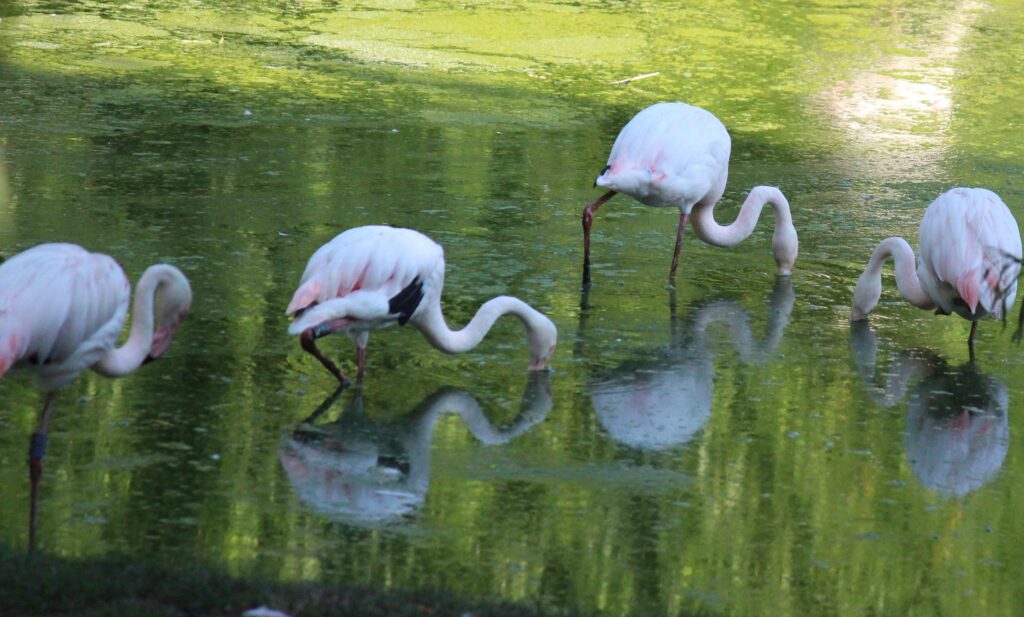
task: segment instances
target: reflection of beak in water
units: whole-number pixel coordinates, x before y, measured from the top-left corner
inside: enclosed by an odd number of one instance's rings
[[[977,489],[994,478],[1005,460],[1009,443],[1007,387],[999,381],[983,374],[970,362],[956,368],[951,368],[943,357],[930,351],[908,350],[896,355],[887,372],[884,384],[875,385],[876,339],[866,322],[859,322],[851,331],[851,345],[854,359],[870,396],[880,405],[893,406],[900,401],[915,378],[921,379],[913,388],[907,404],[905,445],[907,458],[915,475],[923,485],[945,495],[961,497]]]
[[[737,352],[745,363],[759,363],[766,360],[777,346],[788,323],[795,297],[791,279],[779,278],[771,297],[768,331],[763,342],[757,342],[752,335],[747,314],[742,307],[732,301],[720,300],[703,304],[681,329],[673,320],[673,343],[667,349],[637,354],[644,359],[625,363],[605,377],[594,380],[587,389],[599,422],[614,440],[635,449],[658,451],[687,444],[703,427],[711,415],[714,372],[711,353],[707,343],[707,330],[714,323],[727,325]]]
[[[524,392],[519,416],[511,426],[498,429],[488,421],[475,397],[464,390],[444,387],[429,396],[398,421],[374,423],[364,412],[364,397],[357,390],[338,421],[328,425],[301,424],[284,438],[278,452],[283,467],[299,498],[324,517],[356,525],[375,525],[399,522],[419,509],[424,504],[429,484],[431,438],[438,419],[445,413],[458,413],[477,440],[489,445],[504,444],[524,433],[546,417],[552,406],[549,372],[532,372]],[[340,396],[340,389],[318,409],[314,416],[324,412]]]

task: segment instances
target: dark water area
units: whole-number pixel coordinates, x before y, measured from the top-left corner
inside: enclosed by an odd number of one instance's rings
[[[175,564],[202,562],[239,576],[445,592],[613,615],[772,614],[1015,614],[1022,601],[1022,460],[1017,439],[1024,356],[1001,323],[982,322],[973,365],[967,358],[968,321],[917,310],[901,301],[889,274],[871,325],[848,323],[852,289],[876,242],[900,234],[914,246],[923,207],[952,186],[983,186],[999,193],[1019,221],[1024,212],[1018,104],[1024,89],[1017,61],[1024,51],[1024,9],[1014,2],[692,3],[396,2],[378,3],[0,2],[0,255],[7,257],[43,241],[69,241],[116,256],[134,281],[151,262],[173,262],[189,276],[196,300],[166,357],[123,380],[84,375],[58,396],[42,487],[38,540],[41,552],[72,558],[125,554]],[[371,335],[365,382],[345,392],[287,333],[286,307],[312,251],[346,228],[379,222],[419,229],[446,247],[445,314],[461,326],[493,295],[514,294],[549,315],[560,331],[550,373],[530,375],[521,325],[507,318],[472,352],[446,357],[408,327]],[[786,193],[801,239],[793,277],[775,277],[769,211],[748,241],[733,249],[715,249],[688,235],[675,290],[664,286],[678,214],[616,197],[594,219],[592,289],[580,292],[581,209],[600,194],[592,185],[620,128],[637,110],[666,99],[707,107],[725,123],[733,139],[729,182],[716,217],[731,222],[750,187],[769,183]],[[23,459],[43,399],[28,375],[7,374],[0,386],[0,543],[25,548],[29,491]],[[356,355],[347,337],[331,337],[320,348],[354,372]]]

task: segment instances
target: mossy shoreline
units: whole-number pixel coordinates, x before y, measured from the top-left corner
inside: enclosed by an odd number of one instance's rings
[[[7,617],[52,617],[73,615],[77,617],[239,617],[245,610],[265,606],[280,610],[294,617],[394,616],[529,617],[581,615],[576,613],[519,604],[464,600],[436,590],[381,591],[362,587],[311,582],[285,582],[238,578],[204,566],[166,566],[135,561],[116,556],[93,558],[66,558],[43,554],[29,554],[0,546],[0,615]]]

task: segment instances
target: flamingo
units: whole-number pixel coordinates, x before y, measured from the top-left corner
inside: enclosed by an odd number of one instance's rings
[[[57,392],[88,368],[107,377],[125,376],[146,362],[159,357],[167,350],[178,324],[190,308],[192,294],[187,278],[174,266],[163,264],[151,265],[140,278],[135,292],[130,336],[121,347],[115,348],[128,312],[130,284],[120,265],[110,256],[92,252],[73,244],[54,243],[39,245],[16,255],[0,265],[0,377],[9,370],[25,369],[33,372],[45,398],[37,429],[30,438],[29,469],[31,488],[29,545],[33,547],[38,484],[41,477],[49,422]]]
[[[883,239],[873,251],[867,266],[859,278],[853,295],[851,321],[865,320],[878,303],[881,291],[881,267],[888,258],[893,258],[897,288],[905,300],[920,309],[936,309],[937,314],[949,315],[954,312],[972,322],[968,343],[972,353],[978,320],[990,316],[997,319],[1003,317],[1013,304],[1021,267],[1022,242],[1017,223],[1007,207],[995,193],[983,188],[954,188],[942,194],[928,206],[921,220],[919,232],[919,253],[915,269],[913,249],[901,236]]]
[[[772,246],[779,276],[790,276],[798,251],[798,240],[787,199],[778,188],[767,186],[754,187],[747,196],[735,221],[723,227],[714,220],[714,206],[723,195],[727,180],[731,141],[723,124],[712,114],[704,109],[679,102],[655,104],[637,113],[620,132],[613,146],[606,166],[595,180],[595,186],[609,188],[607,192],[584,208],[582,218],[584,245],[583,286],[590,285],[590,233],[594,214],[600,206],[621,191],[648,206],[680,208],[680,216],[669,279],[670,286],[674,281],[686,224],[691,214],[694,230],[700,239],[713,246],[730,247],[737,245],[751,234],[766,203],[774,209],[775,225]]]
[[[495,297],[483,304],[466,327],[458,331],[449,330],[442,313],[440,302],[444,279],[444,257],[442,247],[426,236],[414,230],[387,226],[371,225],[346,230],[318,249],[309,260],[299,286],[286,310],[294,318],[289,327],[289,334],[299,335],[302,348],[320,361],[344,386],[350,381],[316,346],[315,340],[335,332],[345,332],[357,346],[358,378],[365,374],[365,352],[369,332],[397,324],[411,324],[421,331],[431,345],[447,353],[461,353],[476,347],[500,316],[510,312],[526,326],[528,347],[531,355],[530,370],[544,370],[556,346],[557,330],[551,320],[518,298],[507,296]]]

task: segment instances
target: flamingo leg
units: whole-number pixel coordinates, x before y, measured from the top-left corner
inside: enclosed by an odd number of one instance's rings
[[[673,285],[675,278],[683,239],[688,218],[687,212],[681,211],[674,250],[669,276],[669,285]]]
[[[350,381],[338,368],[334,363],[322,354],[315,344],[315,339],[330,333],[330,329],[325,331],[318,327],[305,330],[300,337],[300,342],[303,349],[318,359],[327,370],[338,379],[343,387],[349,385]]]
[[[974,340],[977,328],[978,322],[976,321],[972,321],[971,330],[968,339],[969,356],[970,362],[974,362],[975,357],[974,348]]]
[[[39,482],[42,476],[43,468],[43,461],[48,434],[48,424],[56,396],[55,392],[47,392],[45,399],[44,406],[37,430],[30,437],[28,460],[30,487],[29,538],[29,549],[34,551],[38,513],[37,507]]]
[[[598,208],[617,193],[614,191],[609,191],[585,207],[582,214],[583,237],[584,251],[583,274],[583,285],[586,286],[591,283],[590,268],[590,232],[594,214]]]
[[[360,379],[364,376],[366,363],[365,359],[366,347],[361,345],[357,346],[357,379]]]

